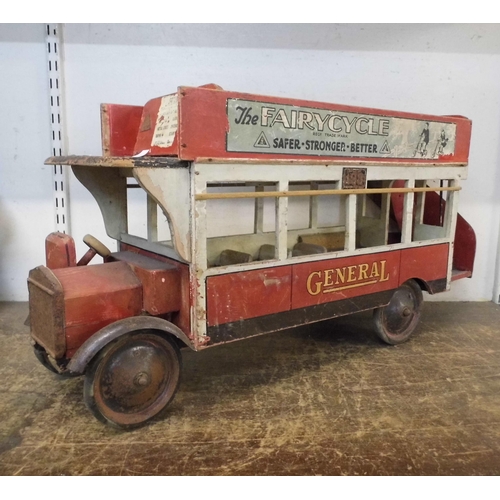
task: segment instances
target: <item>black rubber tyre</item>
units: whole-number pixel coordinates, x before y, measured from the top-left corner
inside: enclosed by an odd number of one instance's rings
[[[374,322],[376,332],[380,339],[391,345],[396,345],[407,341],[413,333],[419,322],[422,308],[423,298],[422,292],[418,284],[413,280],[409,280],[402,285],[395,291],[388,305],[374,310]]]
[[[138,427],[160,414],[174,398],[180,382],[181,362],[180,350],[173,339],[169,339],[148,331],[123,336],[104,348],[92,361],[85,374],[84,391],[84,399],[87,406],[97,419],[118,428],[127,429]]]

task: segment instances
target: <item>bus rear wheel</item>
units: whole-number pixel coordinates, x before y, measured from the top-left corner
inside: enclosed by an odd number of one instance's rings
[[[410,337],[419,323],[423,300],[422,292],[418,284],[413,280],[409,280],[395,290],[388,305],[374,310],[374,316],[375,330],[380,339],[391,345],[396,345],[407,341]]]
[[[180,351],[174,340],[169,339],[148,331],[123,336],[104,348],[92,362],[85,375],[84,390],[84,398],[87,406],[97,419],[118,428],[127,429],[140,426],[161,413],[174,397],[180,381],[181,361]]]

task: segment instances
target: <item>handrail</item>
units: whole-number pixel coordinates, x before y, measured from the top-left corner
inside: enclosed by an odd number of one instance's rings
[[[452,187],[435,187],[393,188],[338,189],[320,190],[286,191],[252,192],[226,193],[200,193],[195,195],[195,201],[201,201],[215,199],[231,199],[252,198],[289,197],[312,196],[339,195],[362,194],[378,194],[401,193],[416,193],[427,192],[458,191],[462,188],[458,186]]]

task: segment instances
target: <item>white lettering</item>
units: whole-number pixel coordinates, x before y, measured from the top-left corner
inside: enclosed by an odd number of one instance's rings
[[[261,112],[261,125],[267,127],[268,125],[268,119],[272,116],[272,112],[275,111],[275,108],[269,107],[262,107]]]
[[[331,131],[337,133],[342,132],[342,128],[336,128],[335,125],[335,120],[341,120],[341,116],[337,115],[333,115],[329,118],[328,122],[328,126]]]
[[[271,122],[270,126],[272,127],[276,123],[282,123],[285,128],[290,128],[290,123],[289,125],[288,119],[284,110],[283,109],[279,109],[278,111]]]
[[[299,129],[303,129],[305,124],[309,129],[314,130],[314,128],[310,123],[313,119],[312,113],[308,112],[300,111],[298,113],[298,127]]]
[[[361,124],[364,123],[368,123],[374,120],[369,120],[365,117],[359,117],[356,122],[355,125],[355,127],[356,131],[360,134],[365,134],[367,133],[367,129],[362,130],[361,128]]]
[[[330,116],[329,114],[326,115],[324,119],[322,119],[321,115],[318,113],[314,113],[313,115],[318,125],[318,131],[323,131],[324,129],[325,124]]]
[[[389,134],[389,124],[390,124],[389,120],[381,120],[380,119],[379,124],[378,134],[384,136],[388,136]]]
[[[347,116],[342,116],[342,119],[345,125],[345,129],[346,133],[351,133],[351,130],[353,125],[357,119],[357,117],[354,117],[350,122]]]

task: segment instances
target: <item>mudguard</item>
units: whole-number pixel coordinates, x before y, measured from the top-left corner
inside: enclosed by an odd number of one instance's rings
[[[183,342],[187,346],[193,350],[196,350],[189,338],[176,326],[168,321],[156,317],[144,316],[136,316],[114,322],[98,331],[82,344],[70,361],[67,366],[67,371],[76,374],[83,374],[87,366],[97,353],[112,341],[124,335],[142,330],[155,330],[173,335]]]

